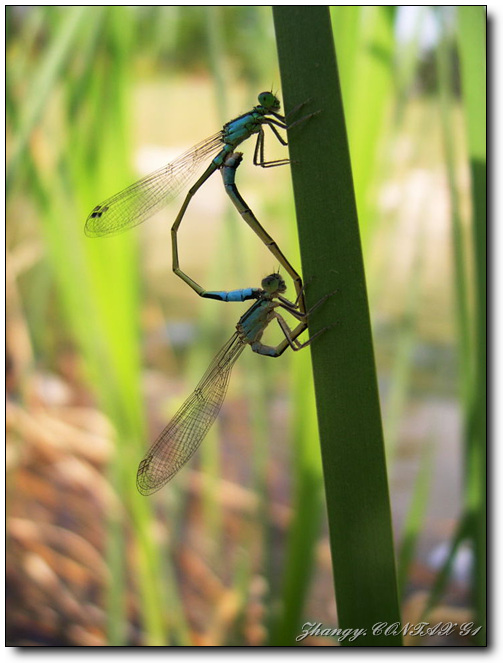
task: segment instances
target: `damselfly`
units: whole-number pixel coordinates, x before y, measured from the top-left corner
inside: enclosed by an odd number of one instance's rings
[[[287,145],[287,141],[282,137],[277,128],[288,129],[285,116],[280,114],[280,100],[271,92],[262,92],[258,97],[258,105],[248,112],[225,124],[222,130],[196,145],[174,161],[145,177],[96,206],[88,217],[85,226],[86,236],[95,237],[120,233],[145,221],[174,198],[207,160],[213,158],[204,172],[189,191],[181,208],[173,227],[177,229],[192,197],[204,183],[223,163],[227,155],[253,134],[258,134],[253,159],[254,164],[265,168],[288,163],[288,159],[266,161],[264,151],[264,126],[269,126],[281,145]]]
[[[137,474],[137,488],[142,495],[152,494],[168,482],[191,457],[198,448],[220,411],[227,389],[232,367],[247,345],[256,353],[271,357],[278,357],[289,347],[296,351],[307,346],[326,329],[320,330],[304,343],[298,341],[298,336],[307,328],[307,318],[329,295],[322,298],[310,311],[303,313],[299,311],[299,296],[294,303],[282,296],[287,287],[280,274],[274,273],[263,279],[260,288],[251,288],[227,292],[208,292],[207,296],[224,301],[235,301],[256,300],[238,321],[235,332],[216,356],[195,389],[178,411],[140,463]],[[265,329],[275,319],[286,338],[276,346],[264,345],[261,340]],[[299,321],[299,325],[292,331],[278,309],[286,311]]]

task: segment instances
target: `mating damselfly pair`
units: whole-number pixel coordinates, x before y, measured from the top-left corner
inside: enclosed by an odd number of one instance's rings
[[[85,233],[91,237],[118,234],[145,221],[175,197],[209,158],[214,157],[203,173],[189,190],[171,229],[173,271],[200,296],[227,302],[256,300],[238,321],[235,332],[217,355],[192,394],[185,402],[140,463],[137,475],[137,486],[140,493],[148,495],[162,487],[193,455],[217,416],[224,399],[232,367],[247,344],[253,351],[266,356],[278,357],[289,347],[296,350],[308,346],[321,331],[302,344],[297,338],[306,330],[308,315],[328,297],[325,297],[308,312],[305,307],[302,279],[254,215],[238,191],[235,181],[236,171],[242,160],[242,154],[234,150],[251,135],[258,134],[252,163],[264,168],[288,164],[288,159],[266,161],[264,147],[264,126],[268,126],[283,146],[288,144],[276,128],[290,129],[310,115],[288,125],[286,117],[279,113],[280,102],[272,92],[263,92],[258,96],[259,104],[250,111],[225,124],[221,131],[198,144],[175,160],[96,206],[87,219]],[[183,218],[193,196],[216,170],[221,170],[225,189],[231,201],[245,221],[264,243],[293,280],[297,292],[294,303],[283,297],[286,287],[284,280],[277,272],[262,280],[261,288],[249,288],[233,291],[207,291],[180,269],[177,235]],[[264,330],[273,320],[277,320],[285,339],[277,346],[264,345],[261,340]],[[292,330],[277,309],[285,310],[297,320],[297,326]]]

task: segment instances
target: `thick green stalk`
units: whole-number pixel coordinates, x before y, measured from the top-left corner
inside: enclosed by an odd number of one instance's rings
[[[311,319],[311,335],[328,326],[327,332],[311,346],[336,595],[340,628],[364,628],[364,633],[351,645],[401,645],[401,637],[374,631],[374,624],[400,622],[383,438],[364,271],[345,123],[328,7],[322,6],[274,6],[274,16],[285,108],[287,112],[302,102],[308,102],[300,113],[321,112],[289,132],[290,154],[304,278],[308,285],[306,296],[309,307],[329,292],[337,291]]]

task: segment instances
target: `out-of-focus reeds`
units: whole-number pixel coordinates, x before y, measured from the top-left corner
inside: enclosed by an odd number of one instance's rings
[[[84,220],[94,205],[143,174],[148,142],[181,152],[254,104],[259,91],[280,85],[271,11],[266,7],[7,7],[7,513],[8,640],[13,645],[292,645],[306,620],[337,624],[309,350],[272,360],[245,352],[236,367],[222,413],[198,455],[161,493],[147,500],[136,493],[135,474],[140,457],[195,384],[243,311],[238,305],[198,300],[170,271],[169,225],[177,205],[140,229],[114,238],[88,240],[83,233]],[[346,6],[330,8],[370,302],[394,514],[400,589],[407,606],[419,615],[458,587],[453,576],[461,543],[472,542],[475,563],[471,589],[478,623],[483,623],[485,603],[485,167],[485,15],[481,7],[424,9],[416,14],[416,31],[404,41],[398,28],[404,8]],[[224,289],[254,286],[277,266],[225,199],[217,172],[191,203],[182,235],[182,262],[207,288]],[[433,337],[458,350],[458,374],[443,380],[458,400],[465,447],[455,463],[465,466],[458,520],[434,521],[435,474],[443,442],[432,427],[407,439],[411,411],[427,398],[436,401],[421,360]],[[297,267],[300,263],[289,168],[262,170],[251,167],[252,141],[248,141],[237,181],[244,198]],[[352,527],[363,527],[355,507],[384,473],[381,463],[360,475],[337,476],[337,491],[351,483],[357,521],[347,523],[346,536],[331,532],[337,580]],[[312,324],[338,322],[318,348],[352,324],[361,331],[356,305],[343,299],[347,284],[338,282],[338,291]],[[435,582],[419,552],[426,534],[449,545]],[[345,366],[362,391],[362,359],[333,347],[341,376]],[[330,281],[341,279],[343,258],[326,261],[307,293],[319,293],[327,269]],[[453,234],[445,241],[431,217],[433,191],[438,194],[438,219],[448,228],[443,208],[449,199]],[[347,165],[338,187],[322,193],[339,210],[352,178]],[[358,610],[350,576],[339,584],[341,610]],[[406,490],[398,474],[405,454],[417,458]],[[426,50],[420,38],[433,16],[437,34]],[[335,645],[337,639],[310,637],[300,645]],[[376,538],[369,536],[359,562],[371,557]],[[387,525],[376,519],[373,532],[387,540]],[[267,143],[268,155],[284,155],[272,138]],[[428,376],[449,373],[441,359]],[[335,391],[325,409],[340,409]],[[349,500],[328,509],[352,508]],[[315,93],[306,110],[317,110]],[[315,116],[304,135],[317,129]],[[294,95],[285,85],[288,104]]]

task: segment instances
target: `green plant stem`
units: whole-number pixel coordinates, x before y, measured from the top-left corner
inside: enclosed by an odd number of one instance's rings
[[[468,411],[471,395],[470,391],[472,367],[471,361],[472,357],[471,338],[466,271],[465,251],[461,213],[461,205],[458,187],[456,181],[457,160],[455,135],[453,128],[453,110],[451,84],[453,74],[450,64],[449,38],[444,34],[437,48],[437,62],[439,83],[438,87],[439,105],[445,156],[446,171],[450,196],[455,295],[457,329],[458,339],[458,354],[460,366],[462,404],[465,415]],[[441,19],[443,13],[439,12]]]
[[[396,8],[389,6],[338,6],[331,8],[334,37],[339,61],[343,50],[343,60],[339,69],[352,162],[354,186],[358,210],[361,236],[364,247],[371,238],[376,225],[375,204],[368,195],[377,170],[381,165],[378,155],[378,147],[381,140],[391,98],[390,92],[392,84],[394,39],[393,34],[393,21]]]
[[[399,553],[398,552],[397,570],[400,593],[402,597],[405,592],[410,569],[413,563],[418,541],[423,528],[429,499],[431,484],[433,461],[433,446],[429,440],[422,453],[421,463],[414,484],[410,504],[404,522]]]
[[[361,628],[366,631],[358,640],[343,644],[383,646],[401,644],[400,636],[377,633],[372,628],[378,622],[400,622],[385,456],[364,271],[343,109],[328,8],[324,6],[274,6],[274,16],[285,108],[287,112],[302,102],[308,102],[301,112],[320,111],[317,115],[289,132],[290,154],[304,278],[308,285],[306,296],[308,307],[328,293],[338,290],[311,319],[310,326],[311,335],[335,322],[312,347],[312,356],[336,595],[340,628]]]
[[[317,433],[316,410],[313,393],[305,390],[306,378],[310,370],[310,358],[308,352],[303,352],[294,358],[293,376],[295,409],[292,422],[293,454],[295,461],[292,465],[293,481],[292,519],[289,525],[288,542],[284,556],[280,606],[278,615],[271,629],[270,644],[274,646],[288,646],[295,642],[295,638],[299,633],[299,625],[303,623],[304,608],[315,563],[316,548],[324,506],[320,450],[312,442]]]

